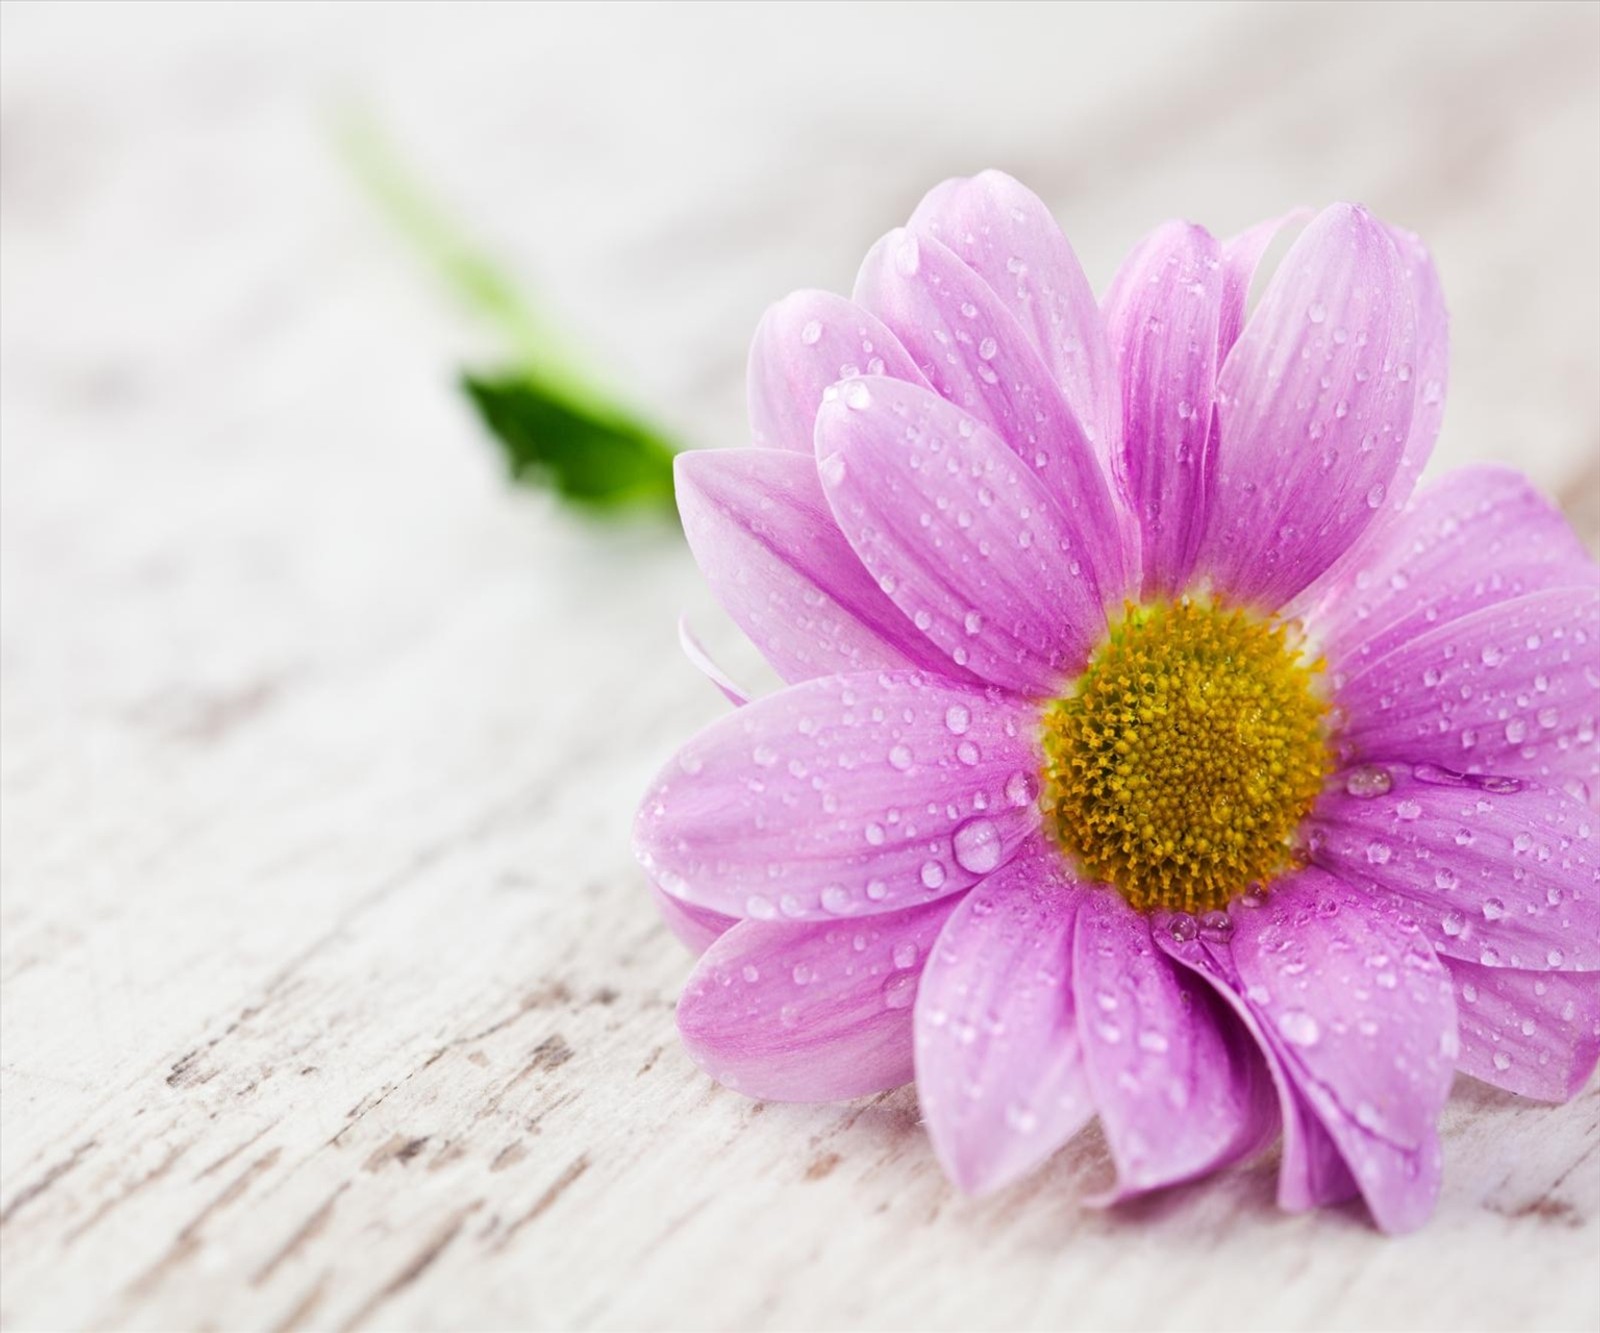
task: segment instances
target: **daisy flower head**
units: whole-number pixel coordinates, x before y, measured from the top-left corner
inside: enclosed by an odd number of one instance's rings
[[[1041,201],[1008,176],[990,172],[941,184],[865,257],[852,297],[800,291],[769,310],[754,337],[749,384],[753,447],[682,455],[676,481],[686,535],[715,595],[788,686],[734,710],[689,741],[650,786],[636,818],[636,850],[671,925],[702,954],[677,1011],[686,1049],[714,1079],[756,1098],[833,1101],[914,1082],[934,1152],[958,1187],[985,1193],[1028,1173],[1097,1115],[1117,1171],[1113,1200],[1196,1177],[1283,1142],[1278,1201],[1295,1210],[1362,1195],[1379,1227],[1402,1232],[1427,1219],[1441,1183],[1437,1121],[1456,1069],[1524,1095],[1558,1102],[1578,1092],[1600,1056],[1600,888],[1592,797],[1599,790],[1600,575],[1561,517],[1514,470],[1473,466],[1416,488],[1442,419],[1448,362],[1446,311],[1432,261],[1420,241],[1347,204],[1311,216],[1247,317],[1246,295],[1285,216],[1227,241],[1174,221],[1140,241],[1098,303],[1066,239]]]

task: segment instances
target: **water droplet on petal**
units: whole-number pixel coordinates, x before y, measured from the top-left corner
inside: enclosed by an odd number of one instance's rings
[[[962,868],[973,874],[987,874],[999,865],[1002,854],[1002,843],[998,829],[992,821],[983,817],[966,821],[955,830],[953,841],[955,859]]]
[[[882,988],[883,1001],[886,1008],[898,1010],[908,1008],[914,1001],[918,983],[918,974],[906,971],[900,971],[891,975]]]
[[[1180,943],[1186,943],[1195,940],[1199,933],[1199,924],[1193,916],[1185,913],[1179,913],[1172,916],[1166,926],[1171,938]]]
[[[1363,799],[1379,796],[1388,793],[1392,787],[1392,778],[1388,769],[1375,765],[1361,765],[1351,770],[1346,779],[1345,788],[1348,794]]]
[[[1039,787],[1036,778],[1024,771],[1017,771],[1008,778],[1005,787],[1006,799],[1015,807],[1021,808],[1032,804],[1038,796]]]
[[[1320,1027],[1316,1019],[1310,1014],[1302,1010],[1290,1009],[1280,1014],[1277,1021],[1278,1030],[1285,1040],[1292,1044],[1304,1047],[1315,1045],[1320,1038]]]

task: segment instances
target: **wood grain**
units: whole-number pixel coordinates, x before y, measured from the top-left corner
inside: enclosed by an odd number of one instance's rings
[[[658,762],[723,705],[678,657],[672,621],[687,606],[738,674],[758,676],[670,531],[591,526],[506,488],[450,385],[453,366],[486,350],[416,274],[331,160],[325,115],[346,97],[369,104],[426,173],[530,275],[613,379],[701,444],[741,442],[743,348],[764,303],[799,285],[847,287],[856,258],[937,178],[991,163],[1022,173],[1056,206],[1098,283],[1140,231],[1175,213],[1227,230],[1297,202],[1357,196],[1434,243],[1454,308],[1455,362],[1440,467],[1478,456],[1515,460],[1600,537],[1600,9],[1592,5],[1164,7],[7,7],[4,14],[0,650],[1,1323],[23,1329],[750,1328],[1593,1328],[1600,1324],[1600,1088],[1551,1110],[1461,1080],[1445,1116],[1446,1191],[1428,1231],[1386,1241],[1355,1208],[1289,1218],[1272,1208],[1274,1158],[1109,1214],[1081,1203],[1110,1173],[1103,1142],[1090,1130],[1032,1180],[985,1202],[962,1201],[937,1173],[909,1089],[836,1108],[754,1104],[708,1083],[679,1052],[671,1012],[689,960],[653,918],[626,846],[633,801]]]

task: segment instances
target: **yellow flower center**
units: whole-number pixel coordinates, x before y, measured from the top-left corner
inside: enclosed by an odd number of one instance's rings
[[[1126,607],[1068,696],[1052,701],[1044,711],[1043,799],[1059,839],[1088,877],[1112,884],[1137,910],[1211,911],[1296,865],[1295,835],[1331,768],[1326,725],[1329,708],[1316,689],[1323,662],[1305,660],[1287,625],[1197,597]]]

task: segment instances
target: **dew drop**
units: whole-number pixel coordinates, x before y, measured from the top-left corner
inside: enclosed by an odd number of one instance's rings
[[[835,884],[824,887],[819,898],[825,910],[836,915],[842,915],[850,912],[854,904],[849,891],[842,885]]]
[[[1308,1047],[1315,1045],[1320,1038],[1320,1027],[1315,1018],[1304,1010],[1290,1009],[1280,1014],[1277,1021],[1278,1030],[1285,1040],[1297,1046]]]
[[[803,344],[809,346],[814,345],[820,340],[822,333],[822,326],[820,321],[814,319],[807,322],[800,331],[800,339]]]
[[[994,823],[986,818],[971,819],[958,827],[953,836],[954,857],[962,868],[973,874],[987,874],[999,865],[1002,854],[1002,844],[999,832]]]
[[[1038,1117],[1034,1111],[1022,1104],[1013,1102],[1007,1105],[1005,1115],[1007,1125],[1018,1132],[1026,1134],[1036,1129],[1038,1122]]]
[[[1346,779],[1345,788],[1348,794],[1358,798],[1365,799],[1387,794],[1392,788],[1392,776],[1386,768],[1375,765],[1361,765],[1351,770]]]
[[[912,972],[900,971],[891,975],[882,988],[883,1003],[887,1009],[899,1010],[908,1008],[914,1001],[918,983],[918,976]]]
[[[1019,770],[1009,777],[1005,786],[1005,796],[1012,806],[1022,808],[1032,804],[1038,796],[1038,782],[1031,774]]]

